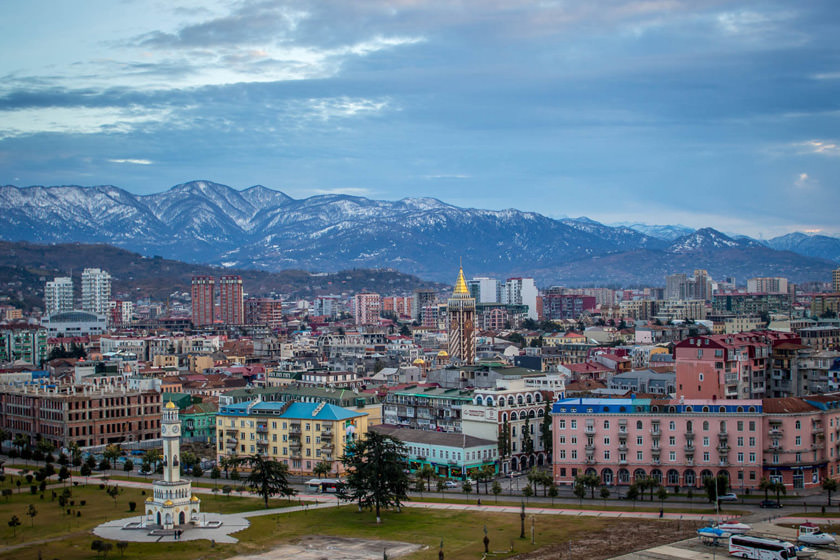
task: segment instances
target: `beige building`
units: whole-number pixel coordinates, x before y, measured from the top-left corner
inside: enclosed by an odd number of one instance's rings
[[[339,459],[344,455],[346,445],[367,433],[369,422],[368,414],[359,410],[348,409],[326,403],[298,402],[269,402],[258,400],[222,406],[217,416],[217,453],[219,458],[235,455],[242,457],[257,454],[287,464],[291,472],[297,474],[311,475],[316,464],[327,461],[331,466],[331,472],[336,475],[343,473],[343,467]]]

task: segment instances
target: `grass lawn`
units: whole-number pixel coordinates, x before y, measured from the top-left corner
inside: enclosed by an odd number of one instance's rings
[[[251,527],[235,535],[241,542],[234,544],[219,544],[214,547],[207,541],[193,541],[181,543],[129,543],[124,558],[160,560],[176,557],[180,560],[203,559],[221,559],[237,554],[247,554],[265,551],[280,543],[292,541],[297,537],[315,534],[402,541],[423,544],[429,547],[406,558],[413,560],[432,560],[438,557],[438,545],[443,537],[447,559],[479,558],[483,550],[483,526],[487,525],[491,551],[505,551],[498,557],[506,557],[512,541],[516,553],[527,552],[551,542],[559,542],[618,522],[604,519],[537,516],[536,521],[536,546],[532,546],[529,539],[519,540],[520,520],[518,514],[501,514],[452,511],[432,511],[406,509],[401,513],[383,512],[383,525],[376,526],[374,514],[368,512],[358,513],[353,505],[344,507],[251,518]],[[37,560],[39,548],[44,559],[77,560],[97,557],[89,548],[93,538],[80,528],[61,540],[17,550],[5,557],[26,560]],[[115,548],[108,558],[119,558],[119,552]],[[530,517],[526,524],[526,533],[530,534]],[[109,499],[104,510],[113,507]],[[35,530],[29,529],[31,538],[35,538]],[[208,504],[208,511],[214,507]]]
[[[13,488],[13,495],[7,498],[0,498],[0,558],[38,558],[36,549],[19,549],[3,552],[4,547],[35,541],[59,539],[42,546],[51,551],[42,558],[93,558],[93,553],[89,549],[92,538],[90,531],[96,526],[108,520],[142,515],[145,500],[152,491],[132,488],[122,488],[115,501],[99,488],[99,484],[67,486],[71,491],[73,504],[60,509],[58,500],[51,499],[53,489],[60,495],[61,489],[56,487],[48,488],[42,500],[39,493],[32,496],[27,486],[19,494],[12,478],[8,476],[0,488]],[[222,513],[233,513],[263,508],[262,499],[241,496],[201,495],[203,510]],[[290,504],[288,500],[271,499],[268,507],[284,507]],[[22,524],[14,529],[7,524],[13,515],[17,515]],[[34,518],[30,518],[26,513],[30,504],[38,511]],[[131,513],[129,505],[132,501],[136,503],[136,510]],[[75,552],[69,556],[68,547]],[[70,516],[66,512],[67,508],[71,510]],[[83,551],[79,547],[88,549]]]

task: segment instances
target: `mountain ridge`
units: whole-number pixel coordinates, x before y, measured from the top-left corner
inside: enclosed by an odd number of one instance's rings
[[[497,211],[458,207],[431,197],[384,201],[343,194],[327,194],[298,199],[258,184],[240,191],[211,181],[189,181],[155,194],[135,195],[116,186],[0,187],[0,204],[6,211],[6,220],[0,222],[0,239],[41,243],[88,242],[109,244],[148,256],[157,255],[192,263],[273,271],[292,269],[329,272],[355,268],[391,268],[437,281],[451,281],[452,271],[463,256],[470,275],[530,275],[542,269],[546,283],[566,283],[580,275],[567,273],[572,262],[581,270],[592,268],[597,260],[632,253],[640,257],[626,266],[627,283],[664,283],[664,279],[651,272],[673,263],[669,273],[684,271],[676,266],[675,254],[718,254],[717,271],[735,265],[747,275],[765,275],[780,270],[793,279],[821,280],[832,266],[822,256],[784,255],[770,246],[748,238],[733,238],[708,227],[679,236],[680,226],[658,226],[667,238],[650,235],[628,226],[608,226],[585,217],[556,219],[511,208]],[[739,250],[739,263],[729,262],[728,251]],[[550,270],[561,274],[552,279]]]

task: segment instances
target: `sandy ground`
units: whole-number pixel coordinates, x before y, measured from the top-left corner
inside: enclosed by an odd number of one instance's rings
[[[262,554],[234,557],[228,560],[286,560],[292,558],[296,560],[379,560],[383,558],[383,550],[387,552],[388,558],[394,558],[414,552],[422,548],[421,545],[395,541],[368,540],[326,536],[311,535],[302,538],[293,544],[282,545]]]

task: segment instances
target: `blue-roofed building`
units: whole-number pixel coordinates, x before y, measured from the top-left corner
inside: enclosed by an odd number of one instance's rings
[[[329,463],[331,475],[339,475],[344,471],[339,459],[344,453],[346,444],[366,434],[369,421],[368,414],[358,409],[350,409],[323,402],[273,402],[256,400],[221,406],[216,419],[217,458],[234,455],[243,456],[257,454],[288,464],[291,473],[311,475],[315,466],[321,462]]]

